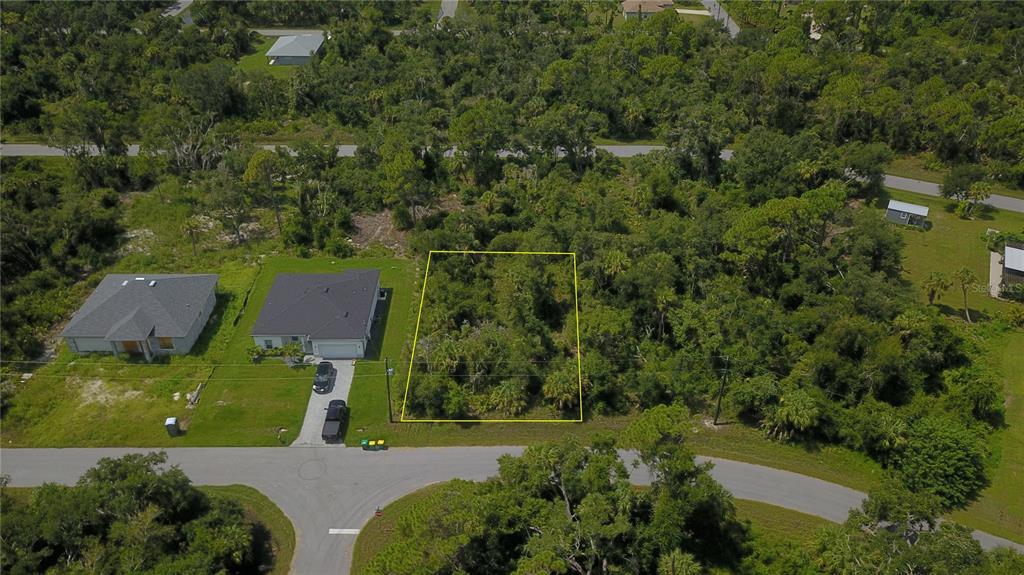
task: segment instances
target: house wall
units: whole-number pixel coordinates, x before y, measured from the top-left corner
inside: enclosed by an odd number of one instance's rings
[[[278,66],[299,65],[303,65],[309,62],[311,56],[289,56],[287,57],[274,57],[270,59],[271,65]]]
[[[921,216],[914,215],[909,213],[891,209],[886,209],[886,219],[895,223],[907,225],[924,226],[925,218]]]
[[[1008,269],[1004,267],[1003,274],[1003,284],[1006,286],[1013,285],[1024,284],[1024,272]]]
[[[298,340],[296,343],[302,344],[304,353],[313,353],[313,346],[311,342],[307,340],[305,335],[299,334],[292,336],[285,335],[285,336],[268,336],[254,335],[253,337],[254,345],[265,349],[265,340],[272,340],[272,348],[278,348],[290,343],[293,343],[292,338],[297,336]]]
[[[66,337],[65,340],[70,350],[75,351],[82,354],[95,352],[106,353],[113,353],[112,343],[103,338],[83,337]]]
[[[380,282],[378,278],[374,291],[374,298],[371,307],[369,317],[366,327],[366,338],[368,342],[372,337],[372,330],[374,323],[374,319],[376,311],[376,308],[379,302]]]

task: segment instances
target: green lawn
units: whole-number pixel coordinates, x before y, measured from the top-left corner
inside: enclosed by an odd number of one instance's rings
[[[297,68],[296,66],[271,66],[268,59],[265,54],[277,40],[277,37],[259,36],[253,46],[253,51],[239,60],[238,65],[239,69],[247,71],[264,70],[274,77],[286,79],[292,76]]]
[[[896,156],[885,169],[885,173],[893,175],[936,183],[941,183],[949,171],[931,169],[925,165],[925,160],[920,156]],[[1024,199],[1024,189],[1005,183],[999,182],[994,184],[993,193],[995,194]]]
[[[998,369],[1003,379],[1006,396],[1006,426],[992,435],[993,464],[989,471],[991,485],[967,508],[950,514],[957,522],[1024,543],[1024,500],[1019,487],[1024,484],[1024,353],[1024,332],[997,333],[980,325],[969,328],[967,333],[979,342],[988,363]],[[989,252],[979,237],[989,228],[1005,231],[1024,230],[1024,214],[991,209],[984,212],[976,220],[963,220],[948,210],[949,201],[906,192],[889,190],[893,198],[928,206],[931,229],[923,230],[901,226],[900,231],[905,241],[904,258],[905,277],[917,287],[932,272],[942,272],[948,277],[963,265],[972,268],[984,287],[968,291],[968,301],[974,321],[985,320],[1021,304],[997,300],[988,296]],[[954,287],[936,304],[954,321],[962,321],[962,297],[958,287]],[[921,301],[927,301],[924,291],[918,289]]]
[[[742,520],[749,521],[754,532],[758,536],[781,542],[788,541],[808,546],[820,528],[830,523],[825,519],[759,502],[737,499],[735,503],[738,517]],[[397,536],[398,521],[402,515],[446,484],[436,483],[409,494],[384,507],[381,518],[373,517],[361,531],[356,541],[353,553],[352,573],[361,573],[373,558]]]
[[[951,211],[951,202],[945,199],[887,189],[892,198],[930,207],[928,219],[932,227],[927,231],[905,226],[900,228],[905,244],[903,265],[906,279],[918,286],[933,272],[943,272],[950,280],[957,269],[965,265],[974,271],[982,285],[968,292],[968,300],[973,320],[979,311],[982,317],[1010,309],[1015,304],[994,299],[988,296],[989,255],[986,245],[980,238],[990,228],[1002,231],[1024,231],[1024,214],[987,208],[974,220],[961,219]],[[958,287],[953,287],[938,303],[942,310],[951,316],[962,315],[962,296]],[[927,301],[925,291],[918,290],[922,301]],[[876,205],[880,210],[884,207],[886,201],[879,201]]]
[[[279,507],[261,492],[251,487],[237,484],[226,486],[196,486],[202,491],[210,495],[218,495],[238,503],[244,510],[246,518],[254,524],[255,543],[261,553],[260,560],[263,565],[272,565],[271,570],[262,572],[271,575],[288,575],[296,543],[296,537],[292,523]],[[14,505],[29,505],[34,488],[4,487],[5,492],[12,498]]]
[[[20,389],[3,421],[3,445],[32,447],[155,446],[271,446],[288,444],[297,436],[310,392],[311,367],[290,368],[272,358],[253,366],[244,353],[251,344],[250,330],[276,273],[334,271],[356,267],[376,267],[382,270],[382,286],[401,292],[407,278],[403,272],[412,263],[388,258],[313,258],[267,257],[262,264],[227,263],[216,272],[220,273],[218,305],[214,317],[189,355],[164,358],[152,364],[107,356],[78,357],[64,350],[57,361],[38,370]],[[164,417],[177,416],[187,430],[185,436],[169,438],[163,428]],[[199,405],[193,410],[185,408],[185,394],[205,382]]]

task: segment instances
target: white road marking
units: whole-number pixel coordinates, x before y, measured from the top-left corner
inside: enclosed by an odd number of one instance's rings
[[[360,533],[360,529],[340,529],[332,528],[328,530],[328,534],[337,535],[356,535]]]

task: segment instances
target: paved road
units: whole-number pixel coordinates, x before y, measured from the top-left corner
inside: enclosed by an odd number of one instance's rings
[[[940,195],[939,184],[891,175],[885,175],[883,181],[887,187],[936,197]],[[41,144],[6,144],[0,144],[0,156],[64,156],[63,150]],[[596,147],[619,157],[632,157],[665,148],[661,145],[602,145]],[[993,207],[1009,211],[1024,213],[1024,199],[998,195],[993,195],[983,203]],[[355,155],[356,145],[339,145],[337,155],[346,157]],[[128,155],[139,155],[139,145],[133,144],[128,146]],[[734,151],[726,149],[722,151],[721,157],[726,160],[731,159]],[[260,146],[265,149],[276,149],[276,145],[264,144]]]
[[[455,478],[482,480],[496,473],[498,455],[521,453],[522,447],[400,448],[378,453],[364,452],[356,448],[326,447],[318,448],[179,448],[167,450],[170,462],[181,466],[196,484],[221,485],[240,483],[252,486],[269,496],[293,522],[298,541],[291,568],[295,574],[348,574],[355,535],[331,535],[330,529],[361,529],[372,516],[375,509],[428,484]],[[710,474],[737,497],[773,504],[836,521],[844,520],[849,509],[860,504],[864,494],[839,485],[785,471],[729,460],[699,457],[716,465]],[[72,483],[100,458],[151,451],[144,449],[98,448],[90,449],[5,449],[2,453],[2,472],[10,475],[12,486],[36,486],[44,482]],[[975,537],[987,548],[1004,544],[1024,551],[1024,546],[975,531]],[[631,479],[638,484],[650,483],[646,470],[633,470]]]
[[[302,427],[298,436],[291,446],[296,447],[325,446],[326,444],[322,438],[322,430],[328,405],[331,400],[339,399],[347,401],[355,369],[354,365],[352,360],[330,360],[336,371],[335,381],[329,393],[323,394],[318,394],[312,391],[312,377],[309,384],[310,388],[310,398],[307,404],[307,408]]]
[[[442,0],[437,19],[438,24],[443,18],[454,18],[457,10],[458,0]]]
[[[307,34],[325,33],[323,29],[288,29],[266,28],[261,29],[252,29],[252,31],[264,36],[272,37],[289,36]]]
[[[732,18],[728,14],[722,5],[715,0],[700,0],[704,7],[711,13],[712,17],[721,22],[725,25],[730,36],[734,38],[739,34],[740,28]]]

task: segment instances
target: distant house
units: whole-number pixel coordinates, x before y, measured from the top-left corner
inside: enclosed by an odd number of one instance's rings
[[[1024,285],[1024,245],[1019,245],[1015,246],[1007,243],[1005,247],[1003,261],[1003,288],[1011,286]]]
[[[929,211],[927,207],[894,200],[890,200],[886,210],[886,218],[895,223],[919,226],[924,227]]]
[[[672,0],[625,0],[621,3],[624,19],[628,20],[638,18],[643,19],[672,7],[673,3]]]
[[[290,273],[277,275],[251,332],[255,345],[267,349],[276,348],[291,343],[299,344],[305,352],[327,359],[347,359],[364,357],[371,338],[371,330],[380,293],[380,272],[372,269],[353,269],[341,273],[321,274],[306,274]]]
[[[301,65],[307,63],[320,49],[323,43],[324,37],[323,32],[312,33],[279,37],[266,54],[271,65],[281,66],[286,65]]]
[[[218,275],[110,274],[105,277],[70,321],[61,334],[71,351],[82,354],[89,353],[142,354],[148,362],[156,355],[184,354],[189,352],[205,326],[216,303],[215,291]]]

